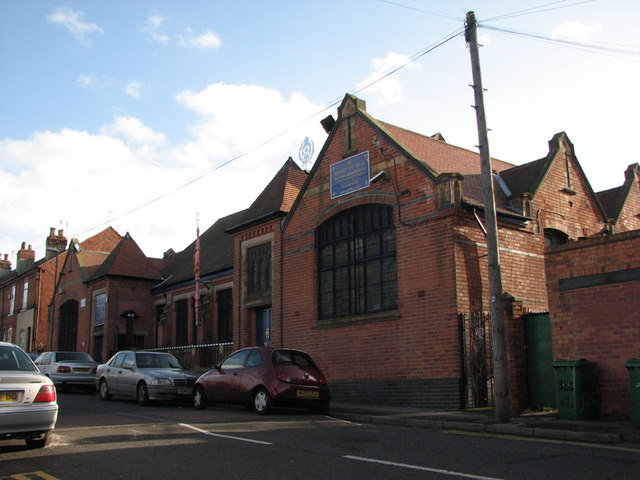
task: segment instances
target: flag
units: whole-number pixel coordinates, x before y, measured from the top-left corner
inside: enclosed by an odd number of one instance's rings
[[[199,294],[200,272],[200,245],[199,230],[199,226],[197,226],[197,233],[195,245],[194,256],[194,265],[195,287],[195,324],[198,325],[200,324],[199,313],[199,300],[200,296]]]

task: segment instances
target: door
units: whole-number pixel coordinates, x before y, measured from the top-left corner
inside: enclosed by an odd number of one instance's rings
[[[272,312],[271,308],[257,309],[256,327],[257,325],[256,342],[256,346],[269,346],[271,343],[271,336]]]
[[[530,406],[537,409],[550,408],[555,408],[556,404],[553,362],[552,334],[549,313],[527,315],[524,320],[525,328],[527,367],[527,374]]]
[[[234,353],[221,363],[219,370],[208,377],[206,396],[209,398],[223,401],[226,400],[234,402],[238,400],[239,381],[249,350],[245,349]]]
[[[60,318],[58,350],[63,351],[76,351],[77,339],[78,307],[78,302],[74,300],[69,300],[62,305],[59,310]]]

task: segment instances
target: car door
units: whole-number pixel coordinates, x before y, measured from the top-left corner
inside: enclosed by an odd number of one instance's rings
[[[250,351],[244,366],[239,372],[238,379],[234,394],[239,398],[242,403],[247,403],[251,401],[253,388],[257,385],[263,383],[270,383],[263,378],[264,374],[264,364],[263,353],[260,349],[255,349]]]
[[[213,371],[206,383],[207,387],[206,393],[207,397],[215,400],[222,401],[237,402],[239,376],[250,350],[241,350],[228,357],[220,364],[218,369]]]
[[[38,358],[36,362],[35,362],[38,367],[39,370],[44,374],[48,376],[50,371],[51,352],[45,352]]]
[[[104,373],[109,389],[112,394],[121,394],[123,389],[122,382],[123,363],[127,352],[119,352],[107,366]]]
[[[140,377],[136,367],[136,356],[135,352],[128,352],[124,358],[122,371],[119,376],[119,380],[121,384],[121,390],[124,395],[131,397],[136,395],[137,383]]]

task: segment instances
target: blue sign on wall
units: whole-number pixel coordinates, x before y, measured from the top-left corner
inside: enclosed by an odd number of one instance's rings
[[[331,197],[332,199],[360,190],[369,186],[370,173],[369,158],[369,152],[366,151],[331,165],[330,169],[331,179]]]

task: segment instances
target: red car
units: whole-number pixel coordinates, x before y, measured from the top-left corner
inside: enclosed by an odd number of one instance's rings
[[[316,413],[329,413],[330,394],[326,379],[309,355],[301,351],[285,348],[261,347],[251,347],[236,351],[215,367],[202,375],[197,381],[193,390],[193,401],[195,409],[204,409],[210,403],[233,403],[251,406],[259,414],[268,414],[274,406],[295,406],[306,407]]]

